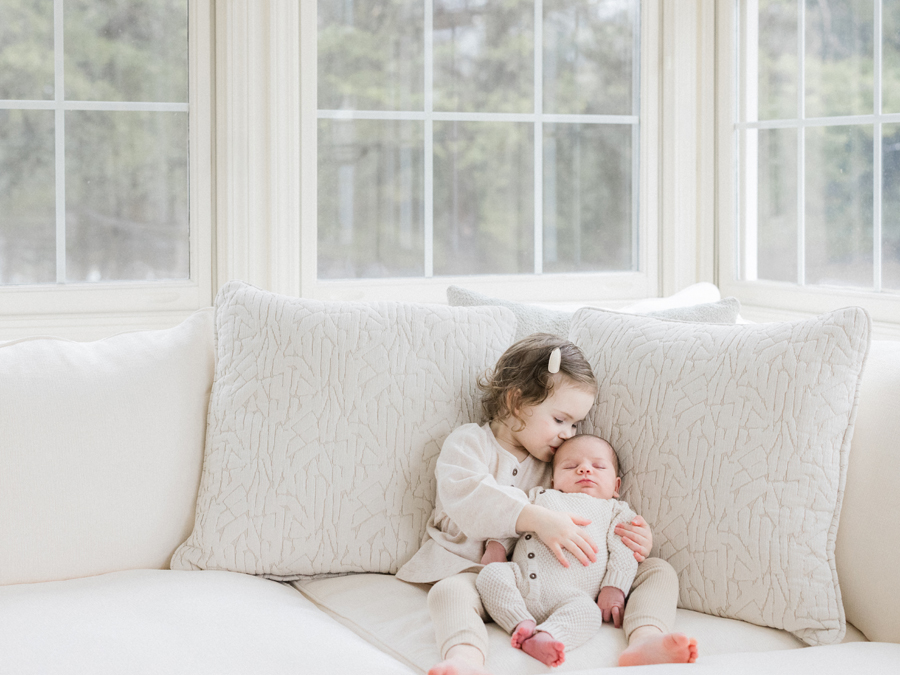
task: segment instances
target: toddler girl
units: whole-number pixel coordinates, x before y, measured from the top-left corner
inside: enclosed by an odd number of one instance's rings
[[[564,567],[570,566],[563,551],[567,551],[585,566],[596,561],[597,546],[581,526],[589,524],[588,519],[530,504],[526,493],[535,487],[550,487],[550,460],[561,443],[576,434],[576,426],[591,409],[597,392],[595,377],[580,350],[571,343],[548,334],[534,334],[514,344],[502,355],[492,372],[478,384],[485,394],[482,403],[486,424],[466,424],[453,431],[444,442],[436,467],[437,497],[421,549],[396,573],[399,580],[434,584],[427,597],[442,661],[429,671],[429,675],[487,675],[484,664],[487,647],[486,614],[474,582],[484,564],[498,561],[486,546],[488,541],[513,540],[524,531],[538,536]],[[624,615],[624,629],[630,645],[620,658],[620,665],[690,661],[692,652],[687,636],[668,633],[674,621],[678,582],[673,568],[659,559],[644,560],[652,546],[650,530],[639,516],[630,524],[620,525],[615,529],[640,563]],[[615,612],[610,617],[617,627],[623,624],[623,617]]]

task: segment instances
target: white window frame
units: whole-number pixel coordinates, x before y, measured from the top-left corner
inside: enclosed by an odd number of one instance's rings
[[[717,75],[716,81],[717,155],[718,273],[718,284],[724,295],[734,295],[742,301],[742,317],[758,321],[777,321],[813,315],[852,305],[865,307],[872,317],[877,338],[900,339],[900,293],[867,291],[842,287],[806,286],[774,281],[741,279],[740,238],[738,230],[742,221],[738,209],[744,195],[740,194],[736,163],[740,138],[735,125],[735,113],[739,109],[740,82],[735,59],[735,51],[741,45],[735,21],[739,0],[730,0],[717,6],[716,29]],[[880,164],[875,163],[875,191],[880,192]],[[880,223],[875,232],[875,250],[880,259]],[[752,161],[753,157],[744,157],[745,161]]]
[[[188,3],[189,39],[189,197],[190,277],[185,280],[142,282],[67,283],[0,286],[0,341],[38,333],[52,334],[84,339],[122,330],[165,327],[174,324],[198,308],[209,306],[212,300],[213,151],[212,146],[213,132],[213,0],[192,0]],[[65,103],[60,100],[61,90],[59,80],[56,87],[57,100],[45,102],[45,107],[56,110],[58,124],[64,110],[84,107],[78,103]],[[64,232],[57,230],[58,256],[65,257]],[[56,48],[56,77],[61,80],[62,52]],[[60,45],[63,36],[61,23],[57,20],[55,30],[55,44]],[[56,154],[62,153],[61,135],[57,133]],[[147,105],[147,109],[161,109],[160,105]],[[58,197],[57,210],[65,208]],[[56,10],[62,5],[62,0],[55,0]],[[58,158],[57,167],[63,166]]]
[[[317,275],[316,121],[317,3],[272,0],[261,7],[250,5],[247,0],[218,4],[217,35],[226,50],[225,77],[218,81],[219,145],[218,182],[218,283],[235,277],[284,294],[323,299],[390,300],[446,302],[445,288],[452,283],[510,299],[549,301],[607,298],[625,300],[659,294],[659,169],[660,163],[659,126],[660,1],[642,1],[642,36],[639,255],[637,272],[524,275],[449,276],[393,279],[318,280]],[[290,73],[297,73],[296,85],[290,84]],[[290,189],[299,185],[296,198]],[[246,147],[236,139],[251,141]]]

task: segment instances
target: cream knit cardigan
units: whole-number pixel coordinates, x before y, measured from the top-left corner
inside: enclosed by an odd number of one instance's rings
[[[489,425],[466,424],[454,430],[444,442],[436,467],[437,491],[435,507],[428,523],[421,548],[396,574],[400,580],[417,583],[432,583],[461,572],[480,570],[486,541],[490,539],[516,541],[516,522],[522,510],[529,502],[527,492],[536,487],[549,487],[551,475],[550,465],[530,456],[521,462],[501,446],[494,436]]]

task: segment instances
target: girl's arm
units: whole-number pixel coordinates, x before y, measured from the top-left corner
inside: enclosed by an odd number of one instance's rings
[[[454,432],[444,444],[436,466],[437,491],[444,511],[458,528],[470,539],[485,541],[491,539],[517,539],[516,520],[523,506],[527,504],[528,498],[524,491],[511,486],[500,485],[491,473],[491,449],[482,448],[477,441],[477,436]]]
[[[634,552],[634,557],[639,563],[649,557],[652,548],[653,542],[652,532],[643,517],[637,515],[631,522],[618,524],[615,529],[615,534],[620,536],[623,542],[629,548]]]
[[[598,548],[588,533],[580,527],[590,524],[590,520],[575,514],[554,511],[535,504],[528,504],[521,511],[516,521],[516,532],[534,532],[553,553],[564,567],[568,568],[569,564],[562,550],[567,550],[585,566],[595,561]]]

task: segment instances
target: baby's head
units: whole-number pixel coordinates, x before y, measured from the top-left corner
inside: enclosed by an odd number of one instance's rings
[[[478,385],[484,393],[482,408],[484,416],[488,421],[510,421],[523,426],[526,422],[523,410],[540,405],[558,388],[566,386],[588,393],[592,399],[596,395],[597,383],[591,368],[580,349],[569,341],[547,333],[536,333],[517,342],[507,349],[490,372],[479,380]],[[549,367],[552,351],[560,349],[559,372],[551,372]]]
[[[570,438],[562,444],[554,455],[552,488],[567,493],[582,493],[601,499],[609,499],[618,498],[621,484],[621,480],[618,475],[618,459],[614,449],[608,442],[594,435],[584,434]]]

